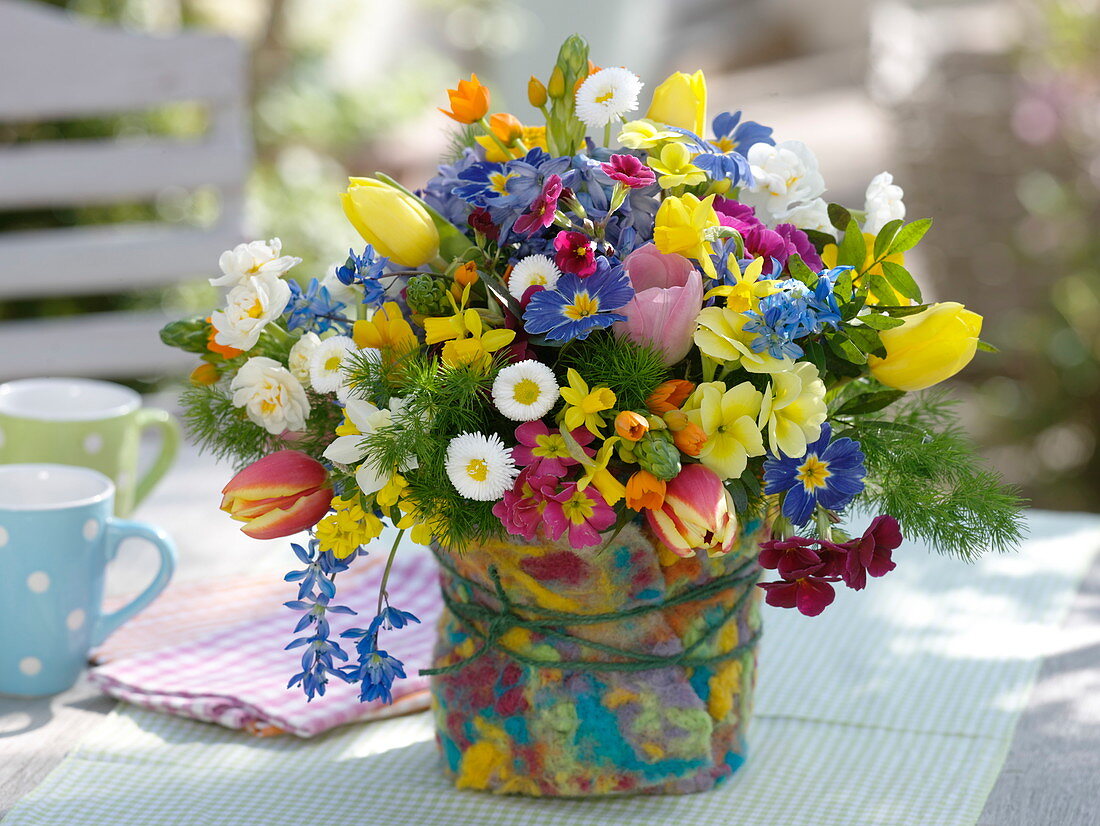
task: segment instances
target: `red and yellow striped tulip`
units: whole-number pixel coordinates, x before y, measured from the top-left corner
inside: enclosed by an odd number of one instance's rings
[[[647,523],[660,540],[672,551],[683,558],[693,556],[697,550],[704,549],[711,555],[729,553],[738,535],[738,524],[732,503],[719,477],[711,470],[700,464],[687,464],[676,477],[667,484],[663,506],[658,510],[645,510]]]
[[[316,460],[301,451],[281,450],[256,461],[236,474],[224,488],[221,509],[230,514],[233,519],[247,523],[242,529],[243,533],[255,539],[270,539],[292,535],[313,526],[328,512],[333,495],[326,469]]]

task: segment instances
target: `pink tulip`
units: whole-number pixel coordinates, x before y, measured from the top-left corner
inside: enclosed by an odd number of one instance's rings
[[[334,492],[328,482],[328,474],[323,465],[302,451],[282,450],[256,461],[236,474],[224,488],[221,509],[230,514],[233,519],[247,523],[241,530],[248,536],[259,539],[269,539],[291,535],[313,526],[328,512]]]
[[[711,555],[729,553],[738,535],[738,524],[731,501],[719,477],[711,470],[700,464],[687,464],[675,478],[668,483],[662,509],[645,511],[649,526],[667,547],[679,556],[690,557],[699,549],[706,549]]]
[[[637,294],[620,312],[626,316],[626,321],[614,323],[615,334],[636,343],[653,346],[661,352],[666,365],[675,364],[686,356],[692,345],[698,315],[702,309],[703,293],[702,277],[687,258],[678,254],[663,254],[651,243],[631,252],[624,260],[624,268]]]

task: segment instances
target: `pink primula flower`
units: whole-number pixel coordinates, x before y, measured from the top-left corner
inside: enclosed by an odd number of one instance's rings
[[[616,519],[615,512],[592,485],[581,491],[574,482],[567,485],[558,493],[549,496],[542,516],[549,538],[556,540],[567,534],[568,543],[575,549],[597,546],[602,542],[600,533],[613,525]]]
[[[608,162],[600,164],[601,170],[612,179],[631,189],[649,186],[656,182],[656,177],[654,171],[637,157],[629,154],[612,154]]]
[[[583,233],[569,230],[562,230],[556,236],[554,242],[555,252],[555,262],[562,273],[572,273],[582,278],[586,277],[594,273],[596,269],[594,246],[592,239]]]
[[[547,177],[541,192],[532,204],[529,212],[516,219],[513,226],[516,232],[526,235],[530,235],[540,229],[545,229],[553,224],[558,200],[563,190],[561,178],[556,173]]]
[[[536,475],[537,468],[533,466],[521,471],[512,489],[505,492],[502,499],[493,506],[492,512],[499,519],[510,534],[521,536],[530,541],[535,541],[549,496],[557,485],[557,479],[548,475]]]
[[[559,431],[549,429],[542,420],[534,420],[519,425],[514,432],[518,443],[512,449],[513,458],[518,466],[534,468],[534,472],[540,475],[547,475],[560,479],[566,475],[568,467],[578,463],[569,455]],[[595,437],[588,429],[584,427],[571,431],[573,437],[588,456],[595,456],[595,451],[587,447]]]

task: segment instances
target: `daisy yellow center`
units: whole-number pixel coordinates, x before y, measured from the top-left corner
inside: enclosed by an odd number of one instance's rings
[[[488,466],[484,459],[476,458],[469,461],[466,467],[466,472],[469,477],[475,481],[483,482],[487,479],[488,473]]]
[[[545,274],[537,273],[532,275],[529,280],[531,286],[537,285],[540,286],[544,286],[549,282]]]
[[[538,383],[528,378],[524,378],[515,384],[513,388],[513,397],[516,402],[523,405],[530,405],[534,403],[539,399],[541,392]]]
[[[536,456],[542,458],[568,458],[569,454],[566,448],[564,440],[559,434],[547,434],[536,437],[536,447],[532,448],[532,453]]]
[[[586,292],[581,292],[576,295],[572,304],[568,305],[565,310],[565,316],[571,320],[580,320],[595,315],[599,312],[599,300],[591,296]]]
[[[257,298],[253,302],[251,306],[247,311],[247,315],[252,318],[259,318],[263,313],[263,306],[261,301]]]
[[[811,454],[798,469],[796,477],[803,485],[806,490],[814,490],[825,486],[827,480],[831,474],[828,468],[828,463],[822,461],[815,455]]]
[[[594,513],[593,503],[583,491],[576,491],[562,506],[563,511],[568,520],[573,524],[581,524],[587,521]]]
[[[595,102],[601,104],[606,103],[613,99],[614,95],[614,89],[609,89],[603,93],[599,95],[595,98]]]
[[[505,173],[491,173],[489,176],[489,188],[494,192],[503,196],[509,194],[508,184],[511,178],[515,177],[516,173],[509,172]]]
[[[335,371],[339,369],[342,361],[341,355],[331,355],[324,363],[324,367],[326,371]]]

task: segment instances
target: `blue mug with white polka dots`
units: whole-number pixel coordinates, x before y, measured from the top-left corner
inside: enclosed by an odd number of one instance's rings
[[[152,525],[114,518],[115,485],[107,476],[89,468],[47,464],[0,464],[0,695],[41,696],[62,692],[74,684],[86,664],[89,651],[146,606],[167,586],[175,567],[175,549],[168,535]],[[142,538],[158,549],[160,568],[150,585],[127,605],[111,613],[102,613],[102,602],[107,564],[113,559],[122,540],[132,537]]]

